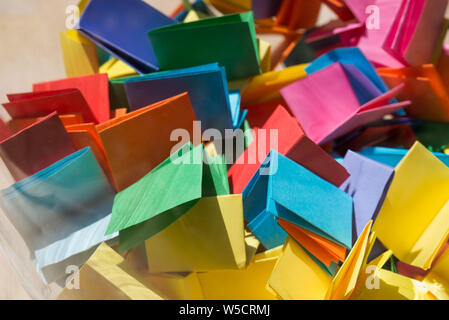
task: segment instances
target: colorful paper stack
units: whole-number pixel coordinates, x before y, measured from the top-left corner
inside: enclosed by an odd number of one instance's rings
[[[8,94],[2,105],[9,117],[0,122],[0,156],[13,184],[0,191],[1,212],[30,254],[5,254],[10,265],[18,266],[31,257],[35,268],[17,274],[32,298],[92,299],[449,299],[449,47],[443,43],[449,24],[444,18],[447,0],[285,0],[273,1],[215,0],[183,1],[170,18],[141,0],[93,0],[81,2],[79,28],[59,34],[68,78],[34,84],[30,92]],[[335,14],[335,20],[323,25],[318,15],[325,6]],[[75,268],[80,287],[75,291],[66,271]],[[8,232],[0,238],[2,249],[15,242]],[[268,33],[282,38],[276,46],[262,39]],[[57,295],[45,295],[45,287],[58,285]],[[26,283],[31,277],[40,277],[40,287]]]

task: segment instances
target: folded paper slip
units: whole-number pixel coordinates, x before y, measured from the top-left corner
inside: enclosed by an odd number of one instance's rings
[[[348,22],[346,23],[334,20],[327,23],[307,33],[304,42],[319,52],[325,52],[329,51],[329,48],[341,47],[350,47],[357,43],[358,40],[365,30],[365,24],[358,22]]]
[[[399,260],[396,264],[397,273],[404,276],[414,279],[421,280],[429,273],[430,269],[428,270],[424,270],[420,268],[409,265],[400,261]],[[435,258],[434,263],[439,259]]]
[[[282,114],[291,117],[289,118],[294,118],[288,111],[285,103],[281,97],[280,99],[270,102],[248,106],[245,106],[246,110],[248,110],[245,120],[247,120],[249,125],[251,129],[259,128],[263,128],[268,121],[273,117],[273,115],[278,108],[283,108],[285,112],[282,112]],[[303,131],[296,119],[295,120],[301,132],[303,133]]]
[[[375,221],[384,201],[394,174],[394,169],[390,167],[377,162],[349,150],[346,154],[342,164],[348,171],[351,176],[341,185],[340,189],[346,192],[353,197],[354,209],[354,217],[355,233],[353,236],[354,241],[359,238],[366,224],[371,220]]]
[[[120,0],[93,0],[89,2],[82,15],[79,23],[80,31],[97,45],[113,56],[125,62],[141,73],[148,73],[158,70],[158,65],[151,44],[148,40],[147,36],[147,32],[153,29],[173,24],[176,22],[144,2],[139,0],[131,0],[124,2]]]
[[[149,273],[146,269],[142,275],[149,284],[168,299],[173,300],[204,300],[203,292],[196,273]]]
[[[133,249],[127,254],[126,259],[148,282],[162,293],[169,299],[182,300],[204,300],[203,289],[198,279],[198,274],[195,272],[188,273],[184,272],[178,273],[152,273],[148,272],[148,265],[146,261],[146,255],[144,252],[144,246],[140,246]],[[254,255],[259,243],[255,238],[245,231],[246,255],[246,259],[247,263],[253,260]],[[236,269],[232,270],[217,270],[217,274],[221,275],[221,274],[229,272],[239,274]],[[235,285],[234,280],[232,284],[227,281],[229,284],[229,288]],[[209,294],[213,295],[217,294],[215,289]],[[266,283],[261,283],[259,287],[263,288]],[[230,289],[229,293],[232,291],[235,295],[236,293],[234,290]],[[213,278],[219,281],[219,276]],[[268,259],[268,254],[264,257]],[[209,295],[208,297],[209,301],[211,299]]]
[[[112,81],[114,83],[121,81],[123,84],[129,104],[131,110],[135,110],[148,105],[174,96],[182,93],[187,92],[191,101],[196,118],[201,122],[202,131],[213,128],[218,130],[224,134],[224,129],[232,129],[236,127],[238,123],[233,124],[233,119],[237,118],[237,123],[240,113],[240,108],[232,109],[229,94],[225,73],[225,69],[217,64],[212,64],[179,70],[154,73],[139,77],[135,77]]]
[[[73,77],[87,75],[97,73],[99,68],[96,48],[95,44],[85,37],[77,30],[72,29],[64,32],[60,32],[60,40],[63,56],[66,74],[69,77]]]
[[[285,239],[285,232],[277,223],[276,218],[281,218],[339,244],[347,248],[352,246],[352,198],[336,187],[295,162],[272,150],[243,192],[245,220],[250,221],[249,226],[253,232],[265,247],[271,248],[283,243]]]
[[[78,150],[83,148],[90,147],[91,150],[106,176],[111,185],[114,185],[114,181],[112,175],[110,165],[105,152],[104,147],[96,129],[94,124],[90,123],[81,124],[66,126],[66,129],[73,143]],[[116,189],[118,187],[114,186]]]
[[[111,58],[100,66],[99,69],[99,73],[107,73],[109,79],[114,79],[124,77],[137,75],[137,72],[131,67],[122,61],[115,58]]]
[[[449,95],[441,77],[437,70],[434,66],[429,64],[418,67],[395,69],[384,68],[378,70],[380,74],[388,85],[392,87],[403,83],[404,85],[402,92],[398,93],[398,98],[402,100],[406,99],[411,101],[411,105],[405,108],[407,115],[424,120],[428,120],[449,122]]]
[[[370,234],[372,226],[372,221],[369,221],[366,225],[355,243],[348,256],[332,280],[332,282],[326,294],[326,299],[335,300],[342,300],[349,299],[356,289],[357,282],[359,278],[359,274],[365,272],[364,267],[366,263],[368,255],[374,243],[375,237],[374,235]]]
[[[165,299],[143,279],[138,274],[122,257],[106,244],[102,243],[96,250],[86,263],[82,267],[77,275],[79,280],[78,284],[80,288],[70,288],[66,286],[57,299],[62,300],[159,300]]]
[[[290,115],[282,105],[278,105],[271,114],[269,112],[273,109],[269,106],[263,106],[250,108],[249,113],[252,120],[252,113],[256,114],[255,117],[267,114],[267,121],[262,125],[261,130],[255,129],[253,132],[254,140],[228,171],[229,180],[233,193],[241,193],[258,169],[271,149],[273,149],[293,160],[336,186],[340,186],[348,176],[347,171],[322,149],[305,136],[296,119]],[[254,123],[259,123],[258,119]]]
[[[406,65],[417,66],[431,62],[434,50],[438,46],[438,42],[441,41],[440,36],[441,30],[444,24],[444,18],[447,5],[447,1],[443,0],[428,1],[424,0],[402,0],[400,9],[392,21],[394,21],[382,47],[388,52]]]
[[[76,151],[76,149],[57,114],[53,113],[46,117],[0,142],[0,155],[14,179],[18,181],[34,174],[50,165]]]
[[[195,147],[188,143],[137,182],[119,193],[114,200],[111,223],[108,228],[108,234],[113,232],[120,231],[120,250],[126,250],[139,244],[166,228],[189,210],[202,197],[229,194],[229,189],[226,174],[226,168],[219,157],[209,157],[205,152],[202,144]],[[203,157],[207,159],[207,163],[203,163]]]
[[[260,39],[258,39],[259,56],[261,72],[263,73],[268,72],[271,70],[271,43],[267,41]]]
[[[45,116],[53,112],[57,112],[62,115],[67,114],[81,114],[84,119],[89,122],[95,122],[96,119],[91,109],[79,90],[75,88],[73,89],[67,89],[25,93],[13,94],[8,94],[7,96],[10,102],[2,104],[8,113],[13,119],[18,118],[34,117]]]
[[[350,65],[356,67],[374,86],[381,93],[387,93],[388,88],[373,66],[368,60],[359,48],[355,47],[349,48],[340,48],[332,50],[322,55],[309,64],[305,69],[305,70],[309,75],[321,70],[337,62],[346,65]],[[363,96],[363,91],[359,92],[356,91],[358,98]],[[353,80],[357,79],[350,79],[355,90],[358,90]],[[361,104],[368,102],[358,99]]]
[[[246,256],[244,236],[243,212],[241,195],[229,195],[223,196],[202,198],[188,211],[177,220],[157,234],[145,241],[146,251],[149,271],[154,273],[163,272],[203,271],[209,270],[238,269],[246,267]]]
[[[109,104],[108,81],[107,74],[95,74],[69,78],[33,84],[33,91],[37,92],[70,89],[75,88],[79,90],[87,103],[94,117],[92,121],[89,115],[85,120],[91,122],[100,123],[109,119]],[[81,111],[74,111],[77,112],[82,112],[84,118],[84,109]]]
[[[261,73],[257,42],[252,12],[228,15],[220,17],[207,18],[197,21],[164,27],[152,30],[148,33],[159,65],[162,70],[186,68],[204,64],[217,62],[226,69],[227,80],[233,80],[247,78]]]
[[[4,121],[0,119],[0,141],[2,141],[12,135],[12,131]]]
[[[424,281],[422,282],[390,271],[382,268],[386,262],[392,255],[392,251],[386,251],[380,256],[368,264],[363,266],[360,275],[356,288],[351,298],[355,300],[436,300],[436,294],[434,293],[439,291],[439,287],[435,292],[433,286]]]
[[[403,88],[402,84],[383,94],[354,66],[335,63],[306,77],[282,89],[281,93],[293,113],[310,139],[316,143],[324,143],[344,135],[359,127],[381,118],[385,115],[392,113],[409,104],[409,101],[393,104],[389,104],[393,97]],[[358,91],[363,93],[367,102],[362,105],[353,87],[354,83],[362,87]]]
[[[283,252],[275,266],[273,271],[268,281],[268,286],[278,295],[285,300],[320,300],[324,299],[332,280],[331,276],[322,269],[315,262],[294,240],[288,237],[283,249]]]
[[[89,148],[84,148],[56,162],[50,166],[2,191],[0,195],[0,203],[7,216],[23,238],[27,245],[34,254],[37,265],[45,275],[48,282],[56,280],[65,275],[65,267],[69,265],[81,265],[84,261],[79,261],[77,255],[108,239],[114,238],[116,234],[105,237],[104,233],[109,222],[113,202],[114,192]],[[44,272],[44,267],[54,267],[58,263],[63,263],[63,268],[57,268],[58,274]],[[71,260],[72,255],[75,261]]]
[[[364,147],[360,153],[363,156],[373,160],[392,167],[396,167],[400,162],[404,158],[409,151],[406,149],[391,148],[381,147]],[[432,154],[439,160],[449,167],[449,155],[444,153],[433,152]]]
[[[379,239],[387,248],[391,250],[398,259],[408,264],[427,270],[438,253],[449,237],[449,217],[447,193],[449,189],[449,169],[430,152],[417,142],[395,168],[395,175],[382,208],[374,225],[374,229]]]
[[[207,291],[207,299],[211,300],[217,294],[222,296],[231,295],[236,299],[235,295],[239,293],[239,295],[246,296],[248,292],[254,292],[260,288],[265,288],[265,281],[255,283],[258,288],[247,288],[240,292],[236,292],[233,288],[236,284],[241,288],[246,287],[245,283],[240,282],[243,277],[238,277],[244,269],[239,270],[235,269],[218,270],[214,271],[207,271],[207,273],[213,273],[218,276],[211,275],[211,278],[207,277],[206,281],[200,284],[198,273],[194,272],[186,273],[187,272],[175,273],[152,273],[148,272],[148,267],[144,253],[144,245],[133,249],[127,254],[126,259],[153,287],[158,289],[162,293],[169,299],[182,300],[205,300],[203,292]],[[246,255],[247,264],[253,260],[254,255],[259,243],[254,237],[245,231]],[[269,259],[274,258],[275,252],[268,254],[261,254],[257,256],[261,259]],[[215,279],[223,285],[227,285],[229,290],[222,287],[214,287]],[[236,274],[235,281],[229,282],[229,272]],[[222,283],[223,276],[228,280]],[[246,284],[253,283],[250,279]],[[212,280],[211,284],[208,279]],[[207,288],[203,287],[210,286]]]
[[[401,261],[397,261],[396,265],[397,269],[397,272],[402,275],[415,279],[419,280],[423,280],[438,263],[440,258],[441,258],[446,251],[449,246],[449,242],[442,246],[442,247],[439,252],[434,259],[430,269],[426,270],[424,270],[420,268],[412,266]]]
[[[357,45],[366,57],[377,67],[403,67],[404,63],[382,47],[386,40],[390,31],[393,27],[395,22],[395,18],[400,11],[401,1],[377,1],[371,0],[367,1],[351,0],[344,0],[346,6],[351,10],[358,21],[370,27],[366,28],[365,32],[358,41]]]
[[[397,271],[400,274],[407,277],[419,280],[423,280],[437,264],[440,258],[446,251],[446,250],[449,246],[449,242],[442,247],[442,248],[438,254],[433,261],[431,268],[427,270],[424,270],[420,268],[412,266],[401,261],[397,261],[396,265]]]
[[[346,253],[346,248],[317,234],[314,233],[282,219],[278,219],[279,225],[310,254],[322,263],[328,268],[332,267],[332,263],[337,264],[341,261],[344,261]]]
[[[384,269],[378,269],[374,276],[378,284],[378,289],[364,289],[353,299],[360,300],[392,300],[396,301],[401,300],[436,300],[435,294],[431,287],[427,286],[427,284]]]
[[[96,126],[104,146],[106,154],[110,164],[115,183],[119,190],[122,190],[139,180],[162,162],[174,151],[187,142],[183,139],[194,140],[194,134],[202,134],[195,132],[195,118],[188,95],[185,93],[126,114],[120,117]],[[176,128],[179,135],[173,135]],[[200,137],[197,143],[201,141]],[[180,137],[181,141],[177,142]]]
[[[204,18],[209,17],[203,11],[191,9],[187,11],[187,9],[181,13],[181,14],[174,18],[178,21],[182,21],[184,23],[190,22],[197,21]],[[182,19],[181,16],[181,15],[183,15]],[[185,19],[184,17],[185,15]]]
[[[430,271],[426,276],[423,281],[436,297],[441,300],[449,300],[449,251],[446,247],[446,249],[436,262],[432,267]]]
[[[197,273],[197,277],[202,288],[205,299],[210,300],[278,300],[277,296],[270,291],[266,289],[266,285],[275,265],[282,253],[281,246],[255,255],[253,259],[245,269],[237,270],[220,270]]]
[[[42,117],[31,117],[11,119],[7,124],[7,125],[14,134],[28,127],[42,119],[47,116]],[[58,115],[63,125],[66,126],[77,124],[84,123],[84,119],[80,113],[76,113],[74,114],[60,114]]]
[[[279,99],[281,98],[279,90],[285,86],[306,76],[305,67],[308,65],[301,65],[289,67],[279,71],[275,71],[267,72],[257,76],[253,77],[246,87],[241,91],[243,105],[248,105],[259,104]]]

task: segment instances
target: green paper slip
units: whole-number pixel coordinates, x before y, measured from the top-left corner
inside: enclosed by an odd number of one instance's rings
[[[173,161],[176,157],[170,157],[137,182],[116,195],[113,206],[111,219],[106,234],[120,231],[120,251],[124,251],[140,244],[147,239],[153,236],[174,222],[195,205],[198,200],[203,197],[229,194],[229,188],[226,171],[219,157],[209,157],[201,144],[195,147],[194,148],[190,142],[177,151],[177,160]],[[203,155],[208,161],[203,161]]]
[[[161,70],[179,69],[216,62],[225,67],[228,80],[247,78],[261,73],[257,41],[252,11],[244,13],[208,18],[193,22],[183,23],[151,30],[148,34],[152,44],[159,66]]]

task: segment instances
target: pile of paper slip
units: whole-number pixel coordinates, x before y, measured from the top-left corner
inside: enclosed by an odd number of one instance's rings
[[[30,255],[21,257],[11,232],[2,227],[0,246],[31,297],[40,299],[43,288],[59,285],[58,299],[410,299],[449,299],[449,81],[449,45],[444,44],[449,23],[445,16],[448,0],[215,0],[179,1],[179,8],[168,17],[142,0],[83,0],[78,4],[81,14],[77,28],[59,33],[67,78],[36,83],[29,92],[7,94],[2,103],[9,119],[0,120],[0,158],[14,182],[0,193],[1,216],[21,238]],[[323,25],[318,23],[320,10],[332,10],[335,19]],[[24,261],[31,258],[34,267],[25,272],[19,270]],[[28,281],[35,273],[42,288],[37,290]],[[276,45],[263,39],[272,34],[280,39]]]

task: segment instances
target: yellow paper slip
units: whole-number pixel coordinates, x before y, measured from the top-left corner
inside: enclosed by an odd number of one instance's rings
[[[80,16],[89,2],[91,0],[82,0],[78,2],[78,5],[77,5],[80,11]]]
[[[193,273],[182,274],[174,273],[169,273],[153,274],[147,273],[145,276],[145,280],[149,282],[156,289],[170,299],[175,300],[203,300],[205,299],[197,274],[193,272]]]
[[[380,240],[387,248],[392,250],[395,256],[400,260],[406,263],[426,270],[430,268],[433,260],[448,239],[449,221],[449,169],[421,144],[417,142],[397,166],[395,171],[395,175],[382,208],[374,225],[374,230]]]
[[[370,237],[370,233],[372,224],[372,221],[369,221],[353,247],[347,258],[333,279],[326,296],[327,299],[338,300],[342,300],[349,299],[351,295],[355,290],[360,273],[362,267],[368,254],[368,248],[372,247],[369,242],[374,243],[375,237]]]
[[[247,86],[241,91],[242,101],[242,105],[250,105],[268,102],[282,98],[281,97],[279,90],[291,83],[307,76],[305,69],[308,64],[304,64],[286,68],[280,71],[267,72],[254,77]]]
[[[434,295],[430,291],[426,284],[392,272],[382,269],[385,264],[392,256],[392,251],[388,250],[373,260],[368,264],[365,263],[361,270],[357,285],[355,290],[351,296],[351,299],[358,300],[425,300],[434,299]]]
[[[284,246],[283,252],[272,273],[267,283],[273,291],[283,299],[288,300],[320,300],[324,299],[332,280],[331,276],[327,273],[317,264],[311,258],[292,238],[288,237]]]
[[[64,300],[74,299],[95,300],[120,300],[124,299],[143,300],[159,300],[163,299],[160,294],[151,289],[148,283],[137,274],[124,260],[121,256],[106,244],[102,243],[95,252],[79,271],[79,289],[71,289],[67,286],[57,298]]]
[[[245,230],[245,243],[246,263],[247,265],[252,261],[260,245],[260,241],[253,235]]]
[[[374,236],[372,240],[370,237],[370,244],[365,257],[365,260],[360,270],[360,274],[357,280],[356,287],[351,295],[351,299],[356,299],[361,293],[361,292],[367,288],[371,288],[375,286],[377,280],[375,277],[377,274],[378,270],[382,269],[385,264],[392,256],[392,251],[388,250],[383,253],[369,263],[367,263],[367,259],[372,248],[372,245],[374,245],[375,238]]]
[[[260,66],[263,73],[269,72],[271,69],[271,44],[268,42],[261,39],[258,39],[259,54],[260,60]]]
[[[282,251],[282,246],[256,255],[247,268],[240,270],[222,270],[206,272],[197,274],[205,299],[212,300],[272,300],[277,299],[277,296],[271,293],[266,287],[267,282]]]
[[[362,287],[360,294],[355,298],[359,300],[431,300],[435,299],[433,295],[429,290],[425,283],[394,273],[384,269],[377,269],[377,271],[371,275],[372,279],[368,279],[369,283]]]
[[[142,245],[134,248],[122,254],[126,257],[126,262],[128,262],[139,275],[141,277],[147,281],[151,286],[153,288],[167,299],[176,300],[203,300],[204,298],[196,273],[149,273],[146,258],[145,247]]]
[[[222,269],[239,269],[246,266],[246,256],[244,236],[243,209],[241,195],[224,196],[202,198],[195,206],[168,227],[151,238],[145,241],[149,270],[152,273],[203,271]]]
[[[430,271],[424,279],[423,282],[425,282],[430,291],[440,300],[449,300],[449,249],[446,249],[442,255],[438,259]]]
[[[130,250],[126,255],[126,260],[139,274],[143,278],[162,294],[169,299],[182,300],[203,300],[205,297],[196,272],[188,273],[149,273],[145,253],[139,246]],[[259,245],[259,241],[250,233],[245,231],[246,256],[248,262],[252,261],[255,253]],[[277,250],[273,249],[257,255],[257,260],[270,259],[277,258],[280,253],[280,249]],[[239,274],[240,270],[227,270],[223,271],[216,271],[219,276],[224,272],[232,274],[236,273]],[[224,285],[230,286],[235,285],[234,281],[229,282],[229,277]],[[266,279],[262,284],[262,288],[266,283]],[[237,294],[235,291],[233,295]],[[242,272],[246,270],[245,268]]]
[[[197,21],[204,18],[207,18],[207,15],[199,11],[191,10],[189,10],[189,11],[185,18],[183,22],[185,23]]]
[[[76,30],[68,30],[60,33],[60,39],[65,67],[67,77],[73,77],[93,74],[98,72],[98,64],[96,48],[94,44]]]
[[[107,61],[101,66],[100,65],[99,72],[102,73],[107,73],[109,79],[114,79],[123,77],[128,76],[137,75],[136,71],[132,68],[122,61],[115,58],[112,58]]]

